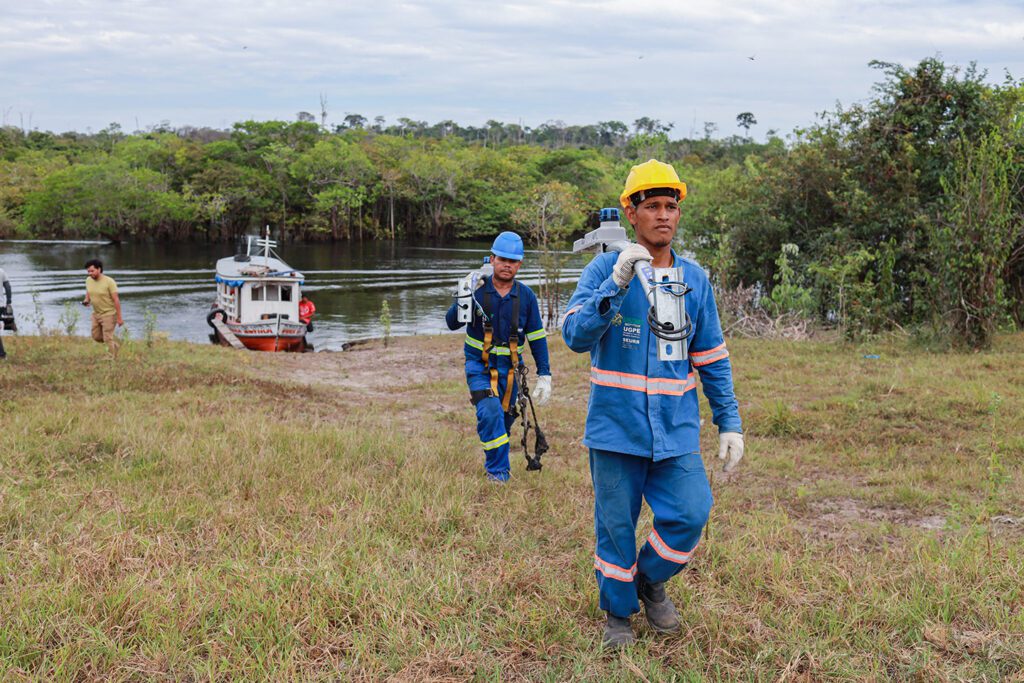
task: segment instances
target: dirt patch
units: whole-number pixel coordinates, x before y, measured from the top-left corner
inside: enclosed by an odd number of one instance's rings
[[[916,527],[931,530],[943,530],[946,526],[946,518],[939,515],[919,514],[907,509],[894,506],[873,506],[853,498],[834,498],[813,502],[809,506],[812,513],[811,522],[817,528],[833,528],[847,526],[855,522],[889,523],[909,527]]]
[[[827,532],[841,531],[858,522],[881,523],[888,523],[905,527],[914,527],[931,531],[942,531],[950,528],[944,515],[921,513],[897,506],[871,505],[863,501],[850,498],[831,498],[810,503],[808,507],[811,515],[803,515],[815,529]],[[1024,533],[1024,519],[1006,515],[995,515],[990,520],[993,532],[1016,534]]]
[[[453,335],[437,337],[413,337],[392,339],[386,349],[382,340],[372,340],[355,344],[345,351],[296,354],[265,354],[267,360],[258,365],[259,372],[272,379],[305,385],[323,385],[353,390],[372,396],[384,396],[405,390],[412,386],[453,379],[461,380],[463,355],[461,339]]]

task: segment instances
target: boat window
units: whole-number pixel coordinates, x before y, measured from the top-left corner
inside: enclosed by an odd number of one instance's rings
[[[266,293],[265,298],[266,301],[280,301],[280,290],[278,285],[274,284],[269,284],[265,286]]]
[[[251,301],[261,301],[265,300],[265,294],[264,289],[262,285],[253,285],[251,292]]]
[[[289,285],[282,285],[280,290],[281,292],[281,301],[289,302],[293,300],[292,299],[293,287]]]

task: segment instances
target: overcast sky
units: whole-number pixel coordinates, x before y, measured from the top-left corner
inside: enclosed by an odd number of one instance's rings
[[[522,0],[514,3],[461,1],[233,0],[3,0],[0,6],[0,115],[4,124],[55,131],[96,131],[115,121],[128,131],[160,124],[224,127],[245,119],[293,119],[300,110],[319,115],[321,96],[326,99],[329,123],[339,123],[346,113],[434,121],[452,119],[464,125],[479,125],[490,119],[536,126],[552,119],[578,125],[613,119],[630,123],[643,115],[674,123],[673,137],[702,134],[705,120],[717,123],[720,135],[737,133],[736,114],[749,110],[757,117],[756,138],[773,128],[784,134],[813,122],[817,112],[867,99],[880,74],[867,66],[874,59],[911,65],[930,55],[961,66],[975,60],[997,82],[1007,72],[1024,78],[1024,6],[1021,2],[920,0],[846,1],[741,0],[730,2],[670,0]]]

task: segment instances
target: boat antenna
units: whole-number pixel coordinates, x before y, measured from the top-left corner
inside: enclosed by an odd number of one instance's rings
[[[270,239],[270,225],[266,226],[265,238],[257,238],[255,240],[257,248],[262,248],[264,253],[264,264],[269,264],[269,260],[272,255],[277,256],[272,249],[277,246],[276,242]]]

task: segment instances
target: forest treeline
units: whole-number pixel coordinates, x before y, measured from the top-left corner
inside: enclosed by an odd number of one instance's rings
[[[572,201],[581,228],[585,211],[616,202],[617,189],[634,161],[654,156],[685,160],[691,165],[733,165],[767,147],[740,135],[712,140],[712,125],[702,140],[669,140],[672,125],[642,116],[629,126],[616,120],[581,126],[547,123],[534,129],[492,121],[485,127],[462,127],[449,120],[432,125],[403,118],[391,127],[351,114],[332,129],[302,111],[295,121],[243,121],[226,130],[163,127],[125,135],[115,123],[96,134],[27,132],[11,126],[0,129],[0,234],[52,238],[133,238],[222,241],[271,226],[278,238],[303,241],[378,238],[417,238],[488,237],[512,226],[516,215],[528,207],[537,188],[552,183]]]
[[[293,121],[244,121],[227,130],[164,127],[125,135],[115,124],[95,134],[28,132],[12,127],[0,128],[0,235],[48,238],[183,239],[227,240],[270,224],[280,239],[328,239],[489,237],[506,228],[519,229],[547,252],[583,231],[593,210],[614,204],[630,165],[654,157],[673,163],[690,188],[683,212],[682,243],[710,270],[720,291],[748,291],[755,305],[768,314],[802,316],[838,326],[852,336],[900,327],[938,329],[952,343],[985,347],[995,330],[1024,324],[1024,84],[1008,76],[997,85],[973,67],[959,68],[930,57],[911,67],[873,62],[880,80],[861,103],[823,113],[814,125],[760,144],[747,135],[757,121],[749,111],[736,117],[745,134],[717,139],[710,124],[699,139],[672,139],[672,125],[650,118],[573,127],[554,122],[533,129],[490,120],[483,128],[400,119],[393,126],[352,113],[333,128],[303,112]]]

